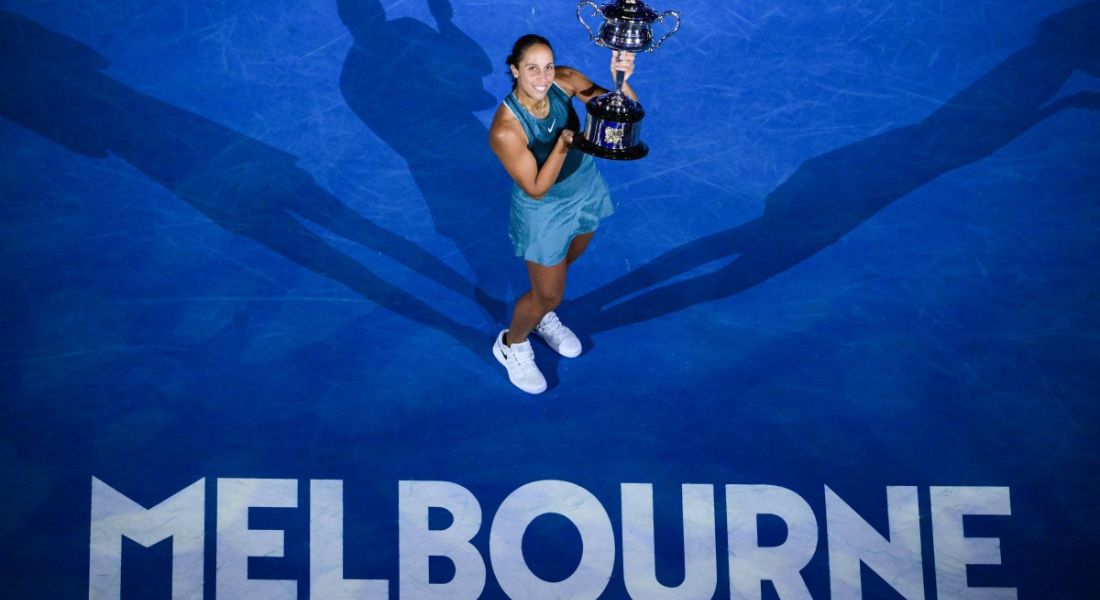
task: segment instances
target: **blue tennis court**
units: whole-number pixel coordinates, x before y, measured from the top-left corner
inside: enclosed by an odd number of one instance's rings
[[[616,208],[570,273],[559,315],[585,344],[581,357],[564,359],[536,340],[533,349],[550,388],[536,397],[516,390],[489,350],[529,280],[508,239],[510,179],[487,144],[489,122],[511,86],[505,59],[518,36],[535,31],[553,42],[556,60],[610,86],[609,51],[591,43],[572,2],[440,0],[0,1],[0,391],[2,597],[17,599],[292,599],[434,598],[1089,599],[1100,586],[1100,196],[1100,1],[650,1],[681,14],[684,25],[655,52],[639,54],[631,82],[645,108],[646,159],[598,162]]]

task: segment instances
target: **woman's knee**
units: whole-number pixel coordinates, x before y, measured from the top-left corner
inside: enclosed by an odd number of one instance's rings
[[[554,310],[561,304],[563,298],[564,290],[556,289],[543,289],[541,290],[532,290],[535,301],[547,312]]]
[[[533,300],[545,311],[553,310],[561,303],[564,293],[566,278],[566,266],[564,262],[548,267],[532,264],[528,267],[531,281],[531,295]]]

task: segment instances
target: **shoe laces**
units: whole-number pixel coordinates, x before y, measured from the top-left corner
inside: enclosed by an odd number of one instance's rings
[[[545,336],[552,338],[557,339],[559,335],[563,333],[563,325],[554,312],[549,312],[543,319],[538,328],[539,332]]]
[[[529,343],[515,344],[509,347],[509,352],[517,367],[524,371],[528,371],[535,368],[534,351]]]

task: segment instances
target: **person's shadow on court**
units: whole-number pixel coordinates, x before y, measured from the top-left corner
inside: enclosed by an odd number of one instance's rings
[[[1082,3],[1043,21],[1037,41],[1011,56],[947,102],[923,121],[887,132],[807,160],[767,197],[763,214],[750,222],[685,244],[573,301],[588,332],[603,331],[659,317],[697,304],[734,295],[783,272],[830,246],[898,199],[943,174],[987,157],[1043,120],[1069,107],[1100,109],[1100,93],[1080,93],[1051,102],[1076,68],[1100,77],[1100,1]],[[729,261],[713,272],[670,283],[666,281],[718,260]]]
[[[467,297],[477,296],[471,283],[433,255],[401,237],[360,216],[319,186],[310,174],[297,167],[295,157],[204,118],[138,92],[103,74],[108,61],[92,48],[13,13],[0,10],[0,115],[73,151],[95,159],[115,155],[178,196],[226,230],[252,239],[300,265],[330,278],[391,311],[451,336],[482,357],[485,333],[454,321],[417,297],[385,281],[308,229],[299,219],[305,219],[341,237],[386,254],[407,267]]]
[[[475,274],[477,289],[486,293],[478,301],[485,311],[498,322],[507,322],[506,305],[503,301],[510,288],[517,292],[527,289],[527,280],[507,240],[510,180],[488,147],[488,130],[473,113],[494,107],[498,102],[483,87],[482,78],[492,73],[492,64],[482,48],[455,25],[449,0],[427,0],[438,29],[412,18],[387,19],[380,0],[338,0],[339,15],[356,41],[347,56],[339,85],[348,105],[367,127],[405,160],[431,214],[436,230],[454,243]]]

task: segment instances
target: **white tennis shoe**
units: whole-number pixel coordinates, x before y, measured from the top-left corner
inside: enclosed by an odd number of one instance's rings
[[[582,346],[580,340],[568,327],[561,323],[554,311],[550,311],[542,318],[535,331],[550,347],[561,355],[568,358],[574,358],[580,355],[582,351]]]
[[[529,340],[519,343],[514,343],[510,346],[505,345],[503,339],[508,330],[506,329],[499,333],[493,346],[493,356],[506,368],[510,382],[523,391],[532,394],[538,394],[544,392],[547,388],[547,382],[535,363],[534,353]]]

